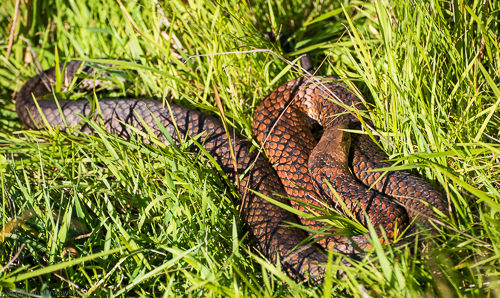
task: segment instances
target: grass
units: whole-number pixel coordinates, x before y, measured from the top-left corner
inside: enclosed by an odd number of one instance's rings
[[[0,4],[0,185],[2,190],[1,223],[6,234],[0,254],[0,293],[37,293],[85,295],[300,296],[361,296],[366,294],[374,296],[495,296],[500,294],[500,187],[499,42],[500,2],[493,0],[463,2],[430,0],[413,2],[309,1],[170,1],[158,4],[153,1],[50,1],[8,1]],[[450,215],[443,219],[432,250],[412,253],[410,248],[377,247],[353,267],[345,267],[334,254],[331,259],[330,270],[341,268],[347,273],[341,276],[330,275],[324,284],[314,286],[294,283],[250,249],[239,216],[236,191],[223,182],[210,160],[187,151],[188,146],[173,147],[148,145],[135,140],[126,141],[100,131],[93,136],[63,134],[56,130],[39,132],[23,131],[14,111],[13,95],[29,77],[37,73],[36,60],[44,69],[69,59],[110,59],[123,68],[132,68],[138,72],[125,80],[111,80],[108,97],[135,96],[179,103],[221,117],[213,94],[218,91],[227,125],[251,140],[251,116],[257,104],[278,84],[300,75],[281,57],[291,61],[308,52],[319,67],[318,74],[339,76],[372,108],[369,115],[382,139],[381,144],[388,153],[441,189],[450,204]],[[283,54],[278,44],[267,41],[261,33],[267,31],[290,33],[297,43],[290,54]]]

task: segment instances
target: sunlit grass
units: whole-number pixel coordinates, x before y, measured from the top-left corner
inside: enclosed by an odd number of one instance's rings
[[[428,1],[414,3],[401,1],[388,5],[384,2],[334,1],[259,1],[251,5],[242,1],[173,1],[157,4],[153,1],[37,1],[30,9],[21,1],[15,24],[15,0],[0,4],[0,147],[1,224],[6,233],[0,254],[0,292],[68,291],[77,295],[226,295],[230,296],[333,295],[413,296],[430,295],[498,295],[500,264],[499,140],[500,114],[498,26],[500,18],[499,1],[475,1],[471,3]],[[377,246],[361,261],[347,267],[332,253],[327,282],[316,286],[295,283],[250,249],[239,215],[238,197],[234,187],[228,186],[208,158],[188,152],[188,144],[178,147],[145,144],[137,139],[126,141],[97,129],[94,136],[64,134],[54,130],[46,132],[24,132],[15,116],[12,96],[28,78],[39,72],[36,61],[45,69],[69,59],[101,60],[135,72],[113,74],[96,96],[154,98],[196,108],[219,118],[222,111],[228,127],[251,139],[251,116],[257,104],[280,83],[300,75],[281,57],[291,61],[308,52],[319,67],[318,74],[339,76],[371,107],[370,116],[383,148],[439,188],[450,204],[451,215],[437,224],[441,233],[432,240],[433,246],[420,253],[416,247],[399,248]],[[289,55],[263,37],[263,31],[290,33],[297,43]],[[11,47],[8,42],[13,24],[15,34]],[[221,100],[221,108],[216,105],[214,88]],[[336,276],[337,268],[346,274]]]

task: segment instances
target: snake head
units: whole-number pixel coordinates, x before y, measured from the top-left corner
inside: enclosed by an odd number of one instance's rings
[[[320,140],[309,156],[308,162],[310,171],[320,167],[341,167],[344,171],[348,172],[348,163],[349,151],[351,140],[350,133],[346,131],[348,125],[338,125],[333,127],[332,127],[325,130]]]

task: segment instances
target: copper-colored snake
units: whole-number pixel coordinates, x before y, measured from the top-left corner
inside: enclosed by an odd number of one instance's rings
[[[310,277],[321,280],[323,270],[321,264],[326,262],[324,248],[331,248],[344,253],[356,253],[367,244],[363,236],[351,238],[333,236],[322,238],[315,244],[300,245],[308,235],[302,229],[290,227],[289,223],[300,223],[299,217],[260,197],[258,193],[288,205],[287,196],[322,207],[321,201],[333,206],[336,200],[331,194],[330,184],[339,194],[345,204],[358,219],[365,223],[365,211],[374,226],[383,228],[390,239],[405,228],[411,220],[422,214],[425,218],[433,215],[431,206],[445,212],[445,204],[439,193],[423,180],[404,172],[367,172],[366,170],[389,166],[386,155],[365,135],[345,133],[344,128],[359,128],[359,120],[346,107],[365,108],[345,87],[326,79],[300,78],[287,83],[272,92],[257,109],[254,118],[254,132],[270,160],[250,152],[250,145],[235,135],[228,136],[222,125],[216,120],[199,112],[175,105],[170,105],[171,110],[154,100],[123,99],[100,99],[99,104],[100,113],[95,112],[88,101],[76,101],[58,100],[63,116],[54,100],[38,100],[36,105],[33,99],[50,93],[50,84],[55,81],[56,71],[52,68],[35,76],[24,85],[16,96],[16,110],[21,120],[28,129],[40,129],[48,124],[65,130],[67,126],[73,127],[80,124],[80,131],[91,134],[91,129],[81,117],[102,121],[107,131],[126,138],[132,133],[129,126],[147,132],[138,116],[143,120],[160,140],[167,142],[156,122],[160,122],[177,143],[187,135],[193,136],[201,134],[202,145],[215,159],[229,178],[243,177],[239,182],[239,192],[243,198],[242,215],[250,233],[252,245],[273,262],[279,257],[282,267],[289,275],[298,278]],[[64,74],[64,85],[67,86],[79,68],[90,74],[92,68],[77,61],[67,63]],[[323,136],[315,149],[316,142],[310,130],[311,117],[325,128]],[[302,220],[304,224],[316,229],[322,227],[322,223]],[[230,150],[230,141],[234,149],[235,163]],[[304,209],[301,205],[291,201],[296,208]],[[199,147],[193,146],[192,151],[198,151]]]

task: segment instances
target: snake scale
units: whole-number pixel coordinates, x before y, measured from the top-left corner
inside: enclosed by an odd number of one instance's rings
[[[412,219],[433,216],[432,207],[444,212],[445,204],[440,194],[422,179],[401,171],[385,173],[366,171],[392,165],[384,161],[388,158],[367,135],[346,133],[345,128],[360,128],[360,122],[346,107],[364,108],[360,101],[342,85],[329,79],[300,78],[289,82],[274,90],[255,111],[253,129],[268,158],[250,151],[251,145],[236,135],[229,135],[217,119],[187,108],[171,104],[170,110],[158,101],[139,99],[99,99],[100,113],[94,113],[90,103],[85,100],[71,101],[59,99],[58,104],[52,100],[32,100],[52,92],[50,86],[56,80],[56,69],[52,68],[38,74],[25,83],[16,96],[16,111],[24,125],[30,129],[41,129],[47,125],[63,130],[81,124],[80,129],[83,133],[92,133],[91,127],[83,122],[82,117],[99,120],[109,132],[128,139],[132,133],[130,126],[147,133],[146,124],[162,142],[168,143],[157,124],[157,120],[163,125],[175,142],[179,143],[187,136],[201,135],[201,141],[205,150],[213,157],[232,182],[241,177],[237,187],[242,199],[242,218],[248,229],[252,245],[272,262],[280,260],[282,269],[291,276],[297,279],[309,278],[321,280],[324,271],[322,264],[326,262],[325,248],[348,254],[355,254],[368,245],[364,236],[348,237],[335,236],[319,237],[315,243],[303,244],[309,235],[302,229],[290,225],[290,223],[300,223],[317,230],[324,226],[321,222],[298,217],[256,194],[261,194],[284,204],[291,204],[287,197],[300,200],[319,207],[338,205],[335,195],[330,192],[333,187],[352,214],[364,224],[368,217],[374,226],[383,228],[390,240],[406,227]],[[91,73],[93,68],[79,61],[70,61],[64,67],[64,86],[68,86],[76,72]],[[325,132],[318,143],[311,132],[312,119],[322,125]],[[301,205],[291,200],[293,207],[304,209]],[[233,145],[235,163],[229,145]],[[195,152],[200,149],[193,145],[191,149]]]

